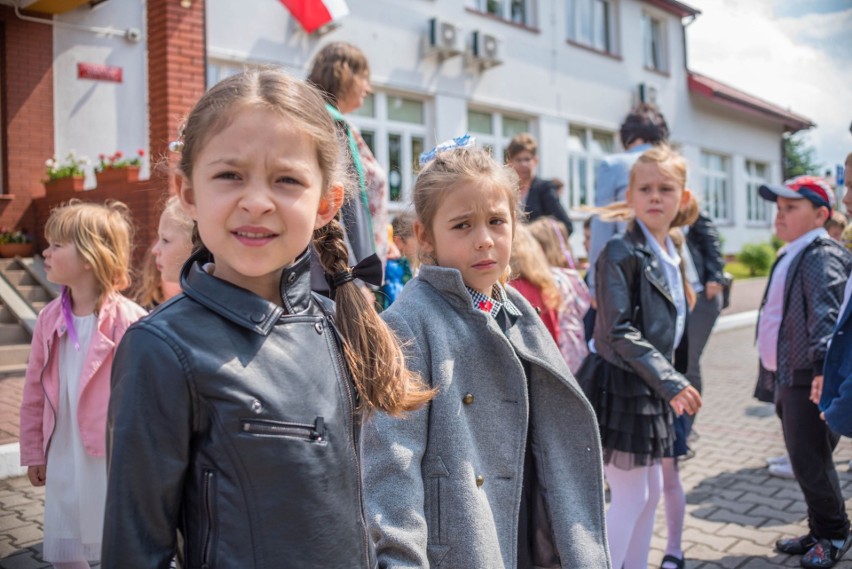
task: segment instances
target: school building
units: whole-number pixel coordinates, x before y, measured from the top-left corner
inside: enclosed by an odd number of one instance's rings
[[[277,64],[303,77],[317,49],[329,41],[348,41],[362,48],[370,62],[373,93],[352,119],[389,173],[391,209],[400,211],[408,205],[418,153],[468,130],[500,157],[513,134],[530,130],[540,141],[540,175],[564,180],[563,201],[572,208],[594,203],[594,167],[605,154],[621,151],[617,128],[631,107],[641,100],[657,103],[667,118],[673,142],[690,162],[690,185],[723,233],[725,252],[737,252],[744,243],[769,240],[773,209],[756,195],[759,184],[782,180],[782,134],[813,127],[808,119],[688,69],[685,36],[699,11],[676,0],[348,0],[349,14],[308,35],[279,0],[0,0],[0,149],[0,225],[36,227],[46,159],[73,150],[94,160],[99,154],[147,152],[142,183],[92,191],[128,200],[138,219],[150,225],[158,198],[170,182],[149,165],[168,158],[167,143],[176,137],[179,122],[206,87],[250,64]],[[95,188],[95,177],[89,172],[86,188]],[[581,231],[575,231],[577,248],[581,250]]]

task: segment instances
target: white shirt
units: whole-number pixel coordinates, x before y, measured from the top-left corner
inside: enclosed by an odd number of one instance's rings
[[[779,258],[771,275],[767,290],[766,301],[759,314],[757,337],[757,347],[761,363],[767,371],[777,371],[777,359],[778,335],[783,315],[785,286],[788,271],[793,259],[812,242],[819,237],[828,233],[821,227],[808,232],[778,250]]]
[[[664,250],[644,224],[637,217],[636,222],[642,230],[646,239],[660,262],[666,279],[669,291],[675,304],[676,312],[675,334],[674,349],[678,347],[683,335],[687,310],[687,305],[682,275],[680,268],[681,259],[674,244],[669,236],[666,237],[666,250]]]

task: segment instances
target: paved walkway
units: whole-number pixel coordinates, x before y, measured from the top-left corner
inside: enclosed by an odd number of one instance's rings
[[[759,569],[767,567],[798,567],[798,558],[775,554],[771,547],[777,538],[806,532],[805,511],[801,493],[795,482],[770,477],[764,466],[764,457],[783,454],[783,443],[778,422],[771,405],[759,403],[751,397],[756,369],[756,354],[753,344],[753,326],[713,333],[705,354],[705,405],[695,426],[700,438],[692,445],[697,455],[682,465],[682,476],[687,492],[687,516],[683,542],[690,569],[728,568],[733,569]],[[50,567],[39,558],[42,529],[43,489],[33,489],[24,477],[0,481],[0,569],[32,569]],[[733,309],[740,311],[754,309],[766,280],[735,283]],[[844,438],[835,454],[844,495],[852,498],[852,475],[847,470],[847,463],[852,457],[852,441]],[[658,567],[665,544],[664,518],[660,507],[650,567]],[[852,569],[851,552],[848,559],[835,566],[841,569]],[[846,508],[852,511],[852,499]]]

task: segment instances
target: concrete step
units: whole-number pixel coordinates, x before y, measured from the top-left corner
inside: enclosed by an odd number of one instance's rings
[[[9,282],[14,286],[28,285],[32,286],[38,284],[29,272],[23,269],[7,269],[2,272]]]
[[[52,298],[44,288],[39,285],[22,285],[15,287],[21,296],[23,298],[29,302],[43,302],[48,301]]]
[[[0,345],[17,344],[28,342],[31,340],[30,336],[22,326],[16,323],[0,323]]]
[[[12,323],[17,324],[17,320],[12,312],[4,305],[0,302],[0,324],[5,324]]]
[[[30,304],[32,308],[36,313],[37,314],[41,311],[48,302],[49,301],[31,301]]]
[[[4,366],[21,365],[26,366],[30,351],[30,344],[22,344],[0,345],[0,366]]]
[[[27,367],[26,363],[22,364],[0,365],[0,378],[12,376],[20,376],[25,374]]]

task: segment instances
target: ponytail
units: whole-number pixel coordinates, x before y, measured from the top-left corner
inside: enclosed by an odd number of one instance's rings
[[[356,282],[350,281],[335,288],[336,314],[336,323],[342,337],[344,357],[358,393],[361,399],[361,409],[369,412],[379,410],[394,415],[418,409],[435,395],[435,389],[427,389],[418,375],[406,368],[404,354],[394,335],[377,313],[373,305],[365,296]],[[348,269],[348,252],[338,214],[332,221],[314,232],[314,242],[320,258],[320,262],[326,274],[334,274]]]

